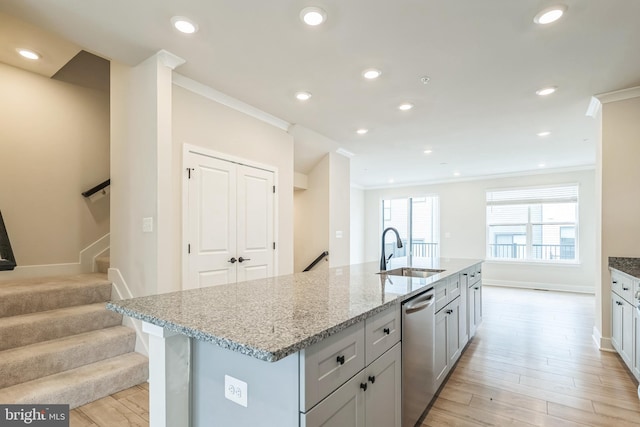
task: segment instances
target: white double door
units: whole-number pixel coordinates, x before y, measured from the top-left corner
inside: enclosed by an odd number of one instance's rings
[[[274,172],[237,163],[189,151],[184,154],[189,175],[187,188],[188,196],[186,220],[187,248],[186,282],[183,289],[211,286],[269,277],[273,276],[275,255],[274,226]]]

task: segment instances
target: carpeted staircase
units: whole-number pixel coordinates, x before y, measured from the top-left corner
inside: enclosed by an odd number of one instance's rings
[[[41,403],[45,404],[66,403],[73,408],[144,382],[148,379],[148,358],[134,352],[135,333],[132,329],[122,326],[122,316],[105,309],[105,302],[110,299],[112,286],[104,274],[96,273],[65,277],[45,278],[0,282],[0,403]]]

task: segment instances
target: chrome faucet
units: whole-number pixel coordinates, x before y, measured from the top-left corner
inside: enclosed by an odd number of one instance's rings
[[[397,242],[397,248],[402,248],[403,246],[401,239],[397,230],[392,227],[388,227],[383,231],[382,236],[382,245],[381,254],[380,267],[380,271],[386,271],[386,264],[388,260],[385,254],[385,236],[387,232],[391,230],[395,233]]]

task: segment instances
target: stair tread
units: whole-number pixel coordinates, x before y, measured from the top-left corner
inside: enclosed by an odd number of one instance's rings
[[[0,351],[0,380],[0,388],[71,369],[124,353],[133,351],[135,343],[135,330],[122,326],[116,326],[92,331],[65,337]]]
[[[88,273],[75,275],[61,276],[44,277],[21,279],[15,279],[0,281],[0,297],[8,295],[23,293],[49,291],[72,288],[78,288],[89,287],[97,285],[111,284],[106,275],[102,273]]]
[[[7,403],[40,403],[45,404],[68,403],[73,407],[86,403],[116,392],[120,389],[127,388],[145,381],[148,377],[148,358],[138,353],[131,352],[80,367],[5,388],[0,390],[0,402]],[[130,375],[127,371],[133,369],[143,369],[137,377]],[[113,379],[123,374],[123,370],[125,374],[121,384],[117,384]],[[89,387],[91,393],[96,393],[96,395],[88,395],[86,391],[80,391],[84,385]]]
[[[52,310],[0,318],[0,350],[5,350],[73,335],[94,330],[120,325],[122,321],[122,316],[106,309],[105,302],[68,307]]]

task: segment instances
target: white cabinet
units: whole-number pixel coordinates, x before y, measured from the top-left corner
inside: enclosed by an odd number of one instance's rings
[[[640,361],[638,353],[639,334],[638,329],[639,325],[638,318],[638,312],[636,308],[637,301],[634,294],[634,286],[638,288],[638,280],[616,270],[612,270],[611,279],[611,310],[612,332],[611,341],[613,346],[630,369],[639,380],[640,378]]]

